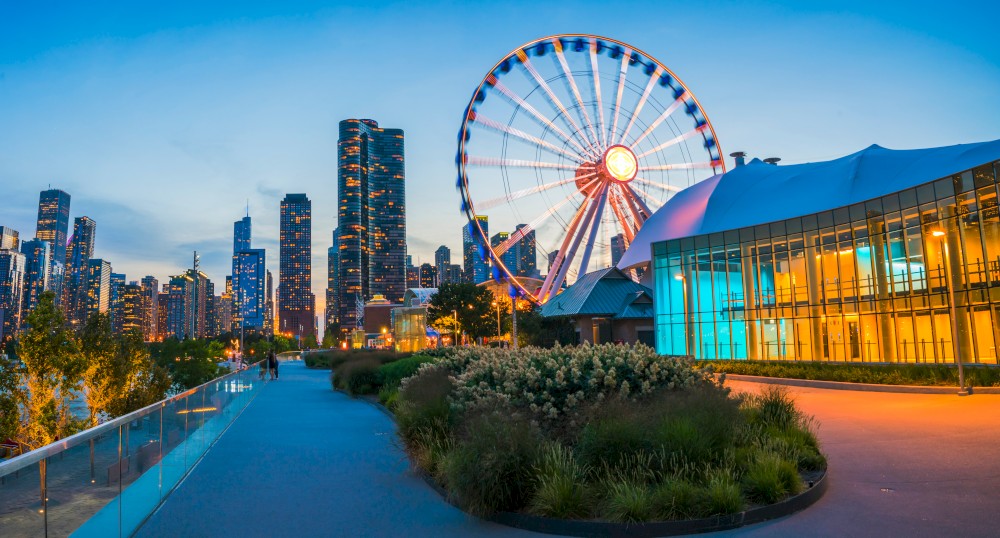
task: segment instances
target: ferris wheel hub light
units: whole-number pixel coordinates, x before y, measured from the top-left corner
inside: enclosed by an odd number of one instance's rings
[[[617,145],[609,148],[606,152],[603,160],[605,169],[612,178],[620,182],[628,182],[635,178],[638,170],[637,159],[635,155],[628,147]]]

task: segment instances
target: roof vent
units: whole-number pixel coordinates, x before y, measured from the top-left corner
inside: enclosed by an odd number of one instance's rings
[[[730,154],[730,157],[734,158],[736,167],[743,166],[745,163],[746,152],[739,151]]]
[[[763,162],[772,165],[777,165],[777,164],[781,159],[777,157],[769,157],[771,158],[767,158],[763,159]]]

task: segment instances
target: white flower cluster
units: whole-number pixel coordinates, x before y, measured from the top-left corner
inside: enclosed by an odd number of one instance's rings
[[[633,399],[661,388],[671,389],[688,387],[712,380],[711,372],[693,368],[686,358],[661,356],[645,345],[634,346],[609,344],[572,347],[505,349],[478,347],[464,348],[438,363],[422,365],[419,375],[436,368],[448,368],[455,387],[452,397],[452,406],[458,411],[507,403],[519,409],[529,410],[537,419],[554,420],[568,416],[581,406],[614,397]]]

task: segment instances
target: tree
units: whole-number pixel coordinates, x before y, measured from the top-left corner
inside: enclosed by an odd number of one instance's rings
[[[81,425],[69,411],[69,402],[76,398],[74,390],[82,378],[84,366],[72,335],[65,327],[65,319],[54,303],[54,293],[46,292],[41,295],[38,305],[26,318],[28,329],[21,335],[19,354],[23,364],[20,370],[19,385],[26,389],[19,403],[20,419],[15,440],[26,450],[36,449],[68,436],[79,430]]]
[[[121,378],[120,397],[113,400],[106,411],[112,416],[120,416],[137,410],[162,400],[173,382],[168,371],[155,363],[152,358],[140,331],[134,329],[117,338],[115,361],[122,373]]]
[[[487,288],[469,283],[444,283],[438,288],[438,292],[432,297],[428,307],[428,321],[434,326],[441,319],[456,315],[462,331],[474,338],[488,336],[495,333],[495,323],[493,305],[494,295]]]
[[[117,360],[116,343],[111,326],[110,317],[102,312],[89,315],[78,335],[80,350],[84,365],[82,384],[88,408],[88,427],[98,426],[100,413],[107,413],[110,406],[115,399],[122,397],[121,393],[125,371]]]
[[[518,314],[518,326],[519,344],[543,347],[551,347],[557,342],[563,345],[571,345],[576,343],[576,335],[575,330],[569,318],[563,317],[541,317],[538,307],[527,309],[519,305]]]
[[[19,431],[20,417],[20,405],[26,396],[21,386],[21,364],[4,354],[0,354],[0,441],[16,438]]]

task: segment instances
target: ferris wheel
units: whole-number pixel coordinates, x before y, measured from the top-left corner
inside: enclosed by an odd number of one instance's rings
[[[563,34],[534,40],[508,53],[482,79],[466,108],[458,138],[458,183],[470,229],[481,243],[479,255],[493,265],[493,278],[509,282],[515,293],[537,303],[545,302],[565,284],[594,269],[611,266],[613,258],[625,249],[648,217],[676,192],[726,170],[714,130],[696,97],[671,70],[641,50],[619,41],[593,35]],[[521,247],[530,240],[546,277],[526,280],[523,257],[510,255]],[[509,235],[488,233],[509,229]]]

